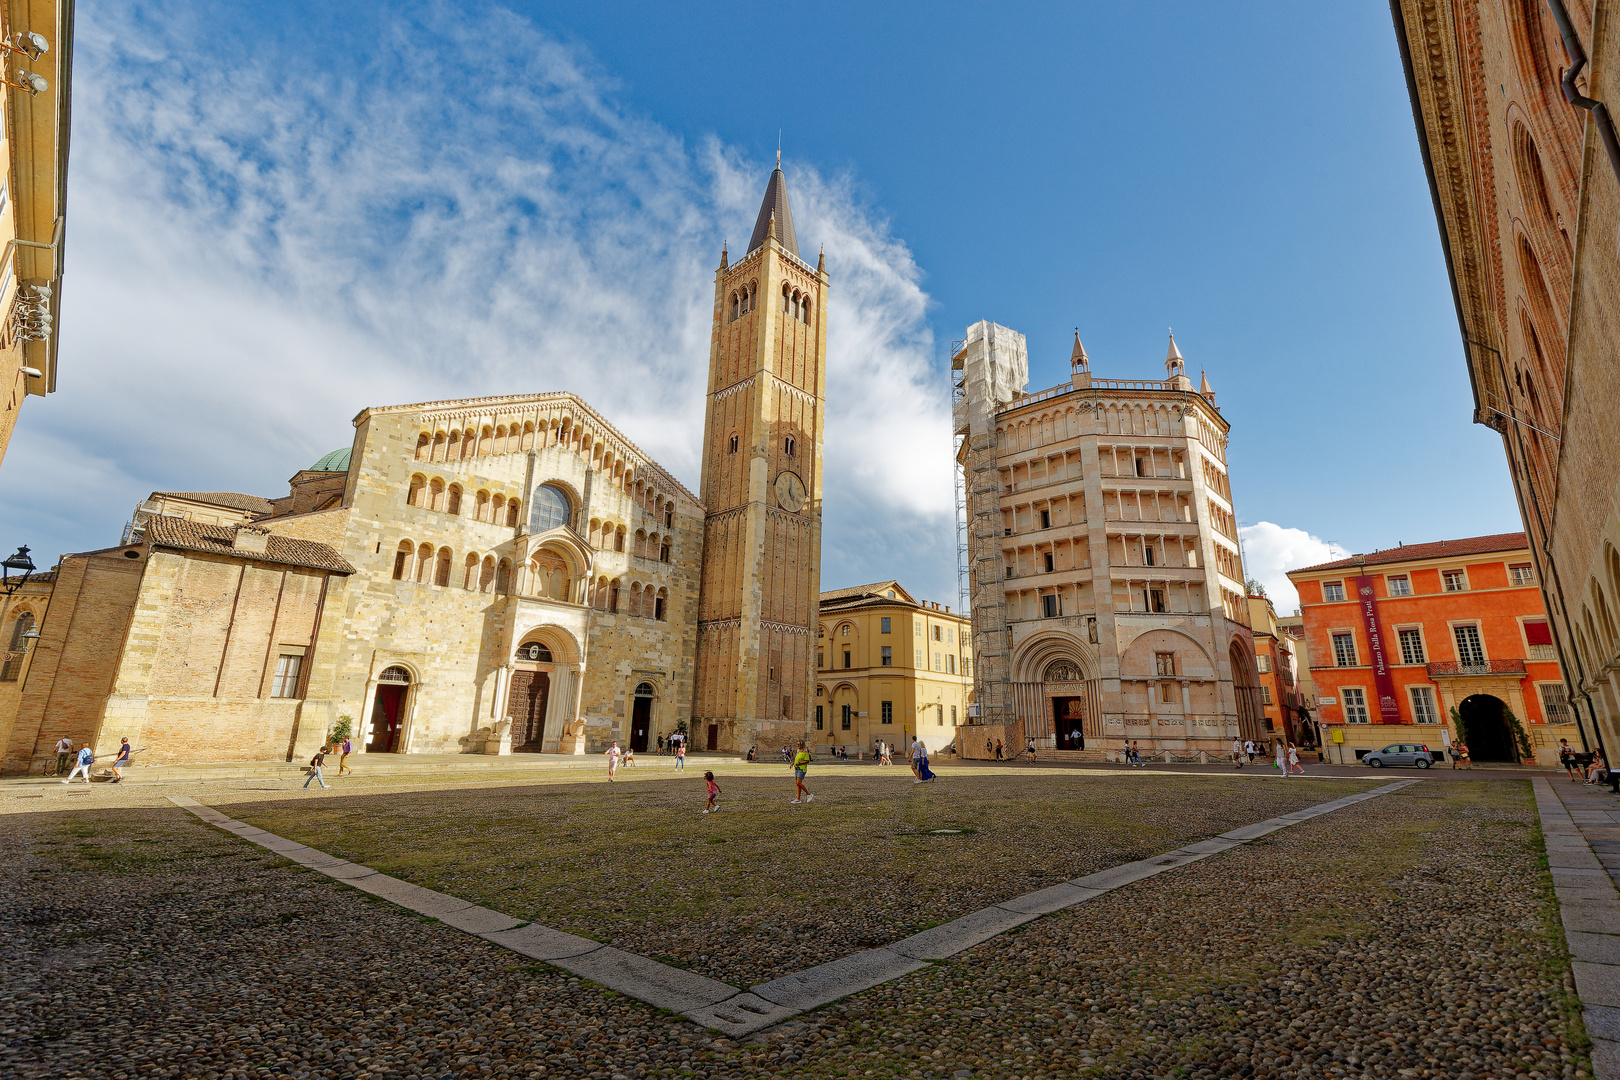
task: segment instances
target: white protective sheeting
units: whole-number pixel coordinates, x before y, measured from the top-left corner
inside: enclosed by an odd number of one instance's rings
[[[961,364],[964,375],[963,403],[966,407],[966,417],[958,417],[959,429],[963,419],[972,433],[979,434],[993,431],[995,412],[1023,393],[1028,385],[1029,369],[1025,335],[987,320],[981,320],[966,328]]]

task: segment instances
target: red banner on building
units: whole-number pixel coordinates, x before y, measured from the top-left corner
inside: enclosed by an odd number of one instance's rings
[[[1383,635],[1374,600],[1374,578],[1367,576],[1353,578],[1364,623],[1374,676],[1380,722],[1386,724],[1396,724],[1401,722],[1396,690],[1388,666]]]

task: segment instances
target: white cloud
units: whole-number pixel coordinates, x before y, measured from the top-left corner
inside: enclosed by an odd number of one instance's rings
[[[556,389],[577,391],[693,490],[697,487],[713,278],[721,237],[747,238],[769,169],[710,139],[693,149],[652,120],[627,113],[588,58],[509,12],[475,19],[430,4],[389,10],[362,67],[328,72],[281,39],[214,53],[205,20],[109,6],[80,23],[60,393],[26,405],[0,484],[0,516],[48,555],[110,543],[135,501],[152,489],[227,489],[281,495],[287,476],[352,437],[351,418],[366,405]],[[824,243],[830,276],[824,581],[830,585],[897,575],[944,600],[953,590],[949,408],[943,374],[935,371],[920,270],[881,215],[855,198],[851,180],[789,161],[789,190],[806,259]],[[906,536],[904,546],[872,545],[871,535]]]
[[[1293,614],[1298,604],[1297,592],[1286,576],[1286,571],[1346,557],[1351,553],[1339,545],[1321,539],[1301,529],[1282,526],[1262,520],[1255,525],[1239,527],[1245,555],[1245,567],[1249,577],[1262,583],[1279,616],[1286,617]]]

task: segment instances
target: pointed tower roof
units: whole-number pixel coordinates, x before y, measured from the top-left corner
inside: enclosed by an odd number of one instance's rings
[[[1073,347],[1070,358],[1072,367],[1083,367],[1089,365],[1089,359],[1076,329]]]
[[[1213,398],[1214,392],[1205,372],[1201,371],[1201,380],[1200,393],[1207,398]]]
[[[766,237],[773,229],[780,243],[797,258],[799,254],[784,175],[780,165],[779,153],[777,166],[771,175],[749,244],[745,254],[749,254],[763,246]]]
[[[1184,359],[1180,353],[1174,339],[1173,332],[1169,336],[1169,342],[1167,354],[1167,363],[1172,362],[1180,362]]]

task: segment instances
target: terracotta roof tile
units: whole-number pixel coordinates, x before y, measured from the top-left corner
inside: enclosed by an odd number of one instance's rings
[[[205,552],[258,561],[321,569],[347,575],[357,571],[331,547],[317,542],[271,534],[267,538],[267,550],[263,552],[238,551],[232,546],[239,527],[212,525],[166,516],[155,516],[146,523],[144,539],[155,547]]]
[[[1526,533],[1517,532],[1399,546],[1393,549],[1384,549],[1367,554],[1290,570],[1289,574],[1354,568],[1359,565],[1380,565],[1394,563],[1460,557],[1528,548]]]

